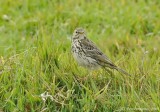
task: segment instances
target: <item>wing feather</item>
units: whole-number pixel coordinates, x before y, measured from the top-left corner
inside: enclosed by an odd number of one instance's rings
[[[110,60],[109,59],[104,53],[103,55],[103,52],[98,48],[96,46],[93,42],[87,39],[83,39],[82,41],[81,39],[81,45],[86,55],[87,56],[92,58],[96,60],[98,64],[99,64],[103,67],[109,67],[113,69],[114,68],[116,68],[116,65]]]

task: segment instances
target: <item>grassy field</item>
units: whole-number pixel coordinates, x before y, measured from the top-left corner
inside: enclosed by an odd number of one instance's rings
[[[83,0],[79,1],[71,0],[15,0],[0,0],[0,111],[9,112],[52,112],[56,111],[67,112],[108,112],[133,111],[160,111],[160,9],[160,0]],[[123,75],[116,71],[110,74],[101,69],[93,72],[91,76],[86,80],[81,80],[90,73],[86,69],[79,66],[78,65],[73,58],[71,52],[71,37],[73,32],[76,27],[81,27],[85,28],[88,36],[91,40],[95,42],[98,47],[116,64],[133,75],[130,77]]]

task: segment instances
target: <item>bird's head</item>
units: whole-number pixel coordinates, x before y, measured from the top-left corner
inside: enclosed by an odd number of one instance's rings
[[[72,38],[74,40],[75,39],[79,39],[80,40],[86,38],[86,34],[84,29],[82,28],[76,28],[74,31]]]

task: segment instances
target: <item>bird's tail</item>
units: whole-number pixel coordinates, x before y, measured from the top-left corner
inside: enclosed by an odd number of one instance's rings
[[[118,67],[114,68],[121,73],[126,75],[131,76],[131,74],[130,74],[124,70]]]

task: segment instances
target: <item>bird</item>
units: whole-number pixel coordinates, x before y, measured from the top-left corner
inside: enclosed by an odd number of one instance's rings
[[[94,43],[89,39],[87,37],[85,30],[82,28],[76,28],[73,33],[71,40],[72,41],[71,44],[71,51],[74,58],[78,63],[81,66],[86,68],[90,70],[95,70],[99,68],[103,68],[107,70],[108,70],[108,68],[117,70],[119,72],[126,75],[130,75],[129,73],[124,70],[113,63],[101,50],[97,47],[95,43]]]

